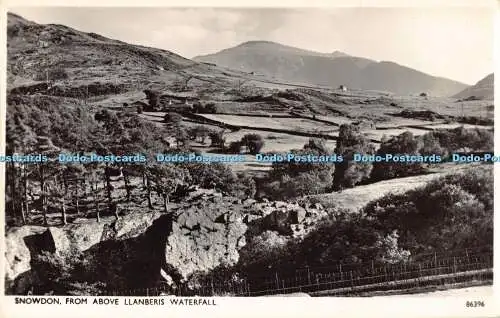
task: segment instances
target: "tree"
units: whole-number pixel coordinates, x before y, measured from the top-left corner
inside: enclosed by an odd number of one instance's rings
[[[307,144],[305,144],[303,148],[304,150],[308,150],[315,151],[321,154],[330,154],[331,150],[328,149],[326,145],[326,139],[310,138]]]
[[[164,122],[169,123],[175,125],[179,125],[182,121],[182,115],[178,114],[180,113],[172,112],[168,112],[164,117]]]
[[[100,221],[100,205],[99,207],[100,200],[99,183],[101,180],[101,176],[99,175],[97,167],[92,167],[86,171],[86,179],[88,180],[93,197],[96,213],[96,219],[99,224]]]
[[[178,129],[175,134],[175,138],[177,145],[178,148],[183,147],[188,147],[190,143],[190,139],[187,131],[183,129]]]
[[[215,103],[207,103],[204,107],[204,112],[206,113],[210,113],[214,114],[217,113],[217,107]]]
[[[147,89],[149,90],[144,90],[145,95],[148,100],[148,103],[150,107],[150,110],[154,110],[158,108],[159,106],[159,92],[151,90]]]
[[[234,141],[229,144],[227,151],[230,153],[236,154],[240,154],[241,152],[242,145],[240,141]]]
[[[189,173],[185,170],[180,168],[173,165],[156,165],[151,167],[151,171],[150,171],[154,184],[154,189],[163,199],[164,212],[168,214],[168,208],[169,198],[171,194],[175,192],[179,186],[184,184],[189,177]]]
[[[209,132],[209,136],[211,140],[211,146],[221,148],[219,149],[224,149],[225,144],[224,131],[225,130],[221,130],[217,131],[211,131]]]
[[[413,175],[423,172],[423,167],[422,163],[414,162],[374,162],[371,177],[375,180],[382,180]],[[408,131],[382,142],[376,154],[383,157],[387,154],[391,154],[395,157],[399,155],[419,155],[419,150],[420,146],[419,141],[415,138],[411,132]]]
[[[180,165],[189,171],[190,179],[189,184],[194,185],[198,185],[201,187],[208,189],[218,189],[230,193],[234,190],[235,184],[237,180],[229,165],[217,162],[213,162],[211,163],[187,163]]]
[[[261,135],[257,134],[245,134],[241,140],[241,144],[247,147],[248,151],[252,154],[256,154],[260,152],[260,151],[264,145],[264,141]]]
[[[67,217],[66,202],[68,194],[68,183],[66,177],[66,170],[63,166],[57,173],[51,181],[52,182],[48,182],[47,187],[48,192],[52,198],[56,200],[56,202],[59,201],[60,205],[62,224],[65,225],[67,224]]]
[[[29,211],[28,192],[28,181],[29,175],[33,173],[33,169],[31,169],[29,164],[25,163],[18,164],[13,162],[6,163],[6,194],[8,199],[5,203],[11,203],[10,210],[16,214],[19,211],[22,223],[26,224]],[[12,155],[19,153],[26,154],[31,152],[36,147],[37,139],[31,128],[25,125],[20,115],[17,114],[13,115],[7,111],[6,128],[6,155]],[[18,184],[22,178],[22,187]]]
[[[439,140],[435,136],[432,132],[430,133],[424,134],[421,138],[421,144],[420,148],[418,152],[422,155],[433,155],[433,154],[441,156],[443,158],[447,156],[448,152],[446,148],[441,147]]]
[[[370,163],[356,162],[353,161],[355,153],[366,155],[372,155],[375,151],[374,146],[368,142],[367,138],[362,134],[357,126],[344,124],[340,126],[335,153],[343,158],[342,162],[336,162],[335,165],[333,184],[334,189],[341,189],[345,187],[352,187],[358,183],[368,178],[372,167]]]
[[[46,162],[42,162],[38,163],[38,178],[40,186],[40,199],[41,207],[43,215],[43,221],[44,225],[48,225],[47,214],[47,180],[55,170],[57,174],[57,167],[54,167],[54,164],[50,160]],[[40,135],[37,139],[37,143],[35,147],[36,151],[40,154],[46,155],[49,157],[60,151],[58,147],[54,146],[51,139]]]
[[[199,142],[203,144],[205,144],[206,138],[210,135],[211,131],[208,127],[202,125],[198,125],[194,127],[189,131],[189,135],[192,137],[194,137],[194,140],[199,139]]]

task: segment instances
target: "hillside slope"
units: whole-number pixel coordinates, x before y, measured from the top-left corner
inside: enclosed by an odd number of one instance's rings
[[[93,83],[117,85],[125,85],[128,90],[154,86],[165,89],[169,84],[194,76],[200,81],[199,85],[210,85],[215,81],[224,84],[225,79],[237,73],[231,73],[220,68],[193,61],[166,50],[129,44],[93,33],[82,32],[63,25],[51,24],[44,25],[29,21],[13,13],[8,13],[7,42],[8,61],[7,76],[8,88],[34,84],[44,82],[48,79],[54,84],[65,87],[76,87]]]
[[[250,41],[214,54],[195,57],[193,60],[214,63],[218,65],[249,72],[253,72],[288,81],[333,86],[346,85],[354,88],[370,90],[383,90],[401,94],[417,94],[423,92],[438,96],[449,96],[467,87],[465,84],[443,78],[434,77],[410,68],[402,66],[392,62],[377,62],[369,59],[351,56],[341,52],[327,53],[322,53],[305,50],[267,41]]]
[[[459,93],[452,97],[459,98],[467,98],[473,96],[483,99],[493,100],[494,96],[494,74],[492,73],[479,81],[474,85],[465,89]]]

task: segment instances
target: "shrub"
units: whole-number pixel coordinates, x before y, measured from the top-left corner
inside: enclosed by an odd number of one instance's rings
[[[249,152],[252,154],[256,154],[260,152],[260,151],[264,145],[264,142],[262,136],[257,134],[246,134],[241,140],[241,144],[247,147]]]
[[[164,117],[164,122],[169,123],[175,124],[179,124],[182,120],[182,115],[178,114],[180,113],[172,112],[168,112]]]
[[[209,136],[211,140],[211,146],[222,148],[224,148],[225,143],[225,139],[223,136],[224,131],[222,130],[220,131],[211,131],[209,132]]]
[[[372,168],[372,164],[354,162],[353,157],[356,152],[365,155],[369,155],[375,152],[373,145],[370,144],[364,135],[360,132],[359,127],[352,125],[341,125],[335,153],[336,154],[343,157],[343,161],[335,163],[333,185],[334,189],[341,189],[345,187],[352,187],[358,183],[368,178]]]
[[[240,141],[235,141],[230,143],[228,148],[227,151],[229,153],[240,154],[242,149],[242,145]]]
[[[207,103],[205,106],[205,112],[208,113],[213,113],[213,114],[217,113],[217,108],[215,104],[213,103]]]
[[[374,162],[371,176],[373,180],[383,180],[392,178],[409,176],[424,172],[423,163],[389,162]],[[397,136],[395,136],[387,140],[383,140],[376,154],[385,157],[386,154],[390,154],[394,156],[401,155],[418,155],[420,147],[419,141],[414,137],[412,133],[407,131]]]
[[[159,106],[159,92],[151,90],[144,90],[145,95],[148,100],[149,106],[154,109],[155,108]]]
[[[424,187],[398,195],[387,195],[367,205],[363,211],[368,217],[372,218],[379,228],[387,230],[397,229],[400,234],[399,242],[403,248],[418,252],[423,252],[429,249],[455,249],[492,244],[493,190],[492,170],[484,169],[475,169],[464,173],[446,176],[430,183]]]

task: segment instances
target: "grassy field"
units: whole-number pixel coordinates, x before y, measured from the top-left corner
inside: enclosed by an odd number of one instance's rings
[[[354,212],[359,210],[371,201],[378,199],[389,193],[402,193],[425,185],[430,181],[450,173],[457,172],[465,169],[469,169],[470,165],[464,164],[460,165],[454,164],[442,164],[435,168],[439,172],[411,177],[400,178],[382,181],[366,185],[357,186],[354,188],[346,189],[340,192],[335,192],[327,194],[314,195],[309,197],[311,201],[321,203],[324,207],[341,208],[350,210]]]
[[[365,130],[364,132],[367,137],[373,140],[381,141],[381,140],[384,135],[389,137],[392,136],[396,136],[401,134],[407,131],[410,131],[414,136],[418,136],[423,135],[429,132],[428,130],[412,128],[392,128],[394,129],[374,130]]]
[[[324,123],[322,123],[311,120],[299,118],[283,118],[261,117],[240,116],[234,115],[204,114],[200,115],[208,119],[215,120],[231,125],[252,127],[259,128],[267,128],[289,130],[294,130],[308,132],[318,132],[329,133],[339,130],[335,127]]]

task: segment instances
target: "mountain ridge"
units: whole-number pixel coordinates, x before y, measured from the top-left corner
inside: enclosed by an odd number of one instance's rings
[[[418,94],[422,92],[440,96],[450,96],[468,87],[468,85],[463,83],[442,77],[436,77],[391,61],[377,61],[366,58],[353,56],[342,52],[323,53],[307,50],[270,41],[247,41],[231,48],[227,48],[215,53],[193,57],[193,61],[207,62],[234,69],[256,72],[264,75],[294,82],[304,82],[315,85],[326,85],[333,86],[346,85],[358,89],[390,91],[399,94]]]
[[[467,88],[452,97],[459,98],[466,98],[474,96],[474,97],[484,99],[494,99],[494,73],[491,73],[486,76],[480,80],[474,85]]]

